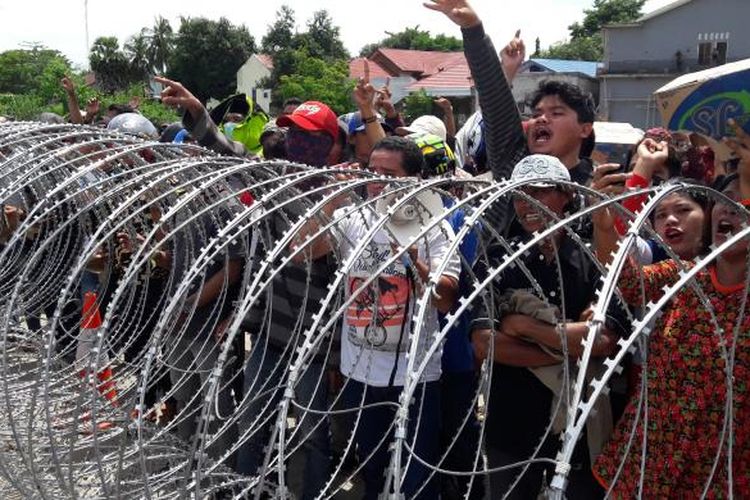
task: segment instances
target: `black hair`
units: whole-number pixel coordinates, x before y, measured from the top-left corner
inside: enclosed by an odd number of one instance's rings
[[[108,112],[114,113],[116,115],[135,112],[134,108],[127,104],[112,104],[107,107]]]
[[[565,82],[552,80],[545,80],[540,83],[539,86],[532,96],[530,102],[532,109],[536,107],[543,98],[549,96],[558,96],[565,104],[576,112],[579,123],[593,123],[595,120],[595,105],[594,100],[591,94],[587,92],[583,92],[579,86]]]
[[[278,129],[266,131],[261,135],[260,142],[263,149],[263,157],[268,160],[275,159],[287,159],[286,138],[286,130],[279,128]]]
[[[678,191],[672,194],[678,194],[689,198],[700,206],[707,214],[710,210],[710,200],[703,189],[690,189],[691,185],[697,188],[705,188],[706,186],[704,182],[691,178],[675,176],[669,179],[662,184],[664,186],[669,186],[678,184],[687,185],[688,189]]]
[[[416,176],[422,173],[424,166],[424,157],[420,148],[414,141],[406,137],[392,136],[388,136],[376,143],[372,151],[383,150],[395,152],[400,152],[402,155],[402,167],[407,174],[411,176]]]
[[[288,106],[293,105],[298,106],[302,104],[303,102],[300,98],[294,97],[290,97],[284,101],[282,105],[282,109],[286,108]]]
[[[163,127],[160,135],[159,142],[168,143],[172,143],[178,133],[184,128],[181,122],[174,122]]]

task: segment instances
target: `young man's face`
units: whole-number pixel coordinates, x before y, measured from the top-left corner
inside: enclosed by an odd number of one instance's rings
[[[514,209],[517,217],[525,232],[530,233],[543,230],[549,223],[550,217],[534,204],[529,201],[520,195],[513,198]],[[528,187],[523,188],[523,192],[547,208],[559,217],[563,217],[565,207],[570,200],[570,194],[553,187]]]
[[[403,166],[403,153],[383,149],[379,149],[372,152],[369,162],[369,169],[379,175],[395,177],[407,177],[408,175]],[[382,192],[384,185],[371,183],[367,185],[368,197],[373,198],[377,196]]]
[[[579,123],[577,113],[560,99],[558,95],[549,95],[542,98],[535,107],[532,118],[528,121],[527,140],[529,151],[533,154],[546,154],[557,157],[565,162],[565,158],[575,156],[576,160],[580,150],[581,142],[592,133],[593,123]]]

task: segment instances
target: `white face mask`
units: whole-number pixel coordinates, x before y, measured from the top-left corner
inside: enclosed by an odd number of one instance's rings
[[[233,137],[234,131],[238,124],[234,122],[226,122],[223,126],[223,130],[225,135],[228,139],[233,140]]]

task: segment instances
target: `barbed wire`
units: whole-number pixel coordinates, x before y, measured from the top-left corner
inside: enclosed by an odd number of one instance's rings
[[[750,235],[743,208],[713,189],[675,184],[609,198],[572,182],[557,184],[587,204],[562,219],[527,193],[528,182],[392,178],[340,167],[316,168],[284,162],[222,157],[196,146],[153,143],[91,127],[21,123],[0,124],[0,200],[3,206],[0,259],[2,358],[0,365],[0,493],[31,498],[246,498],[314,496],[321,498],[361,497],[362,474],[381,457],[380,446],[387,447],[381,498],[402,498],[415,469],[426,470],[411,494],[427,493],[431,481],[463,477],[459,498],[475,498],[493,472],[516,471],[505,497],[511,495],[533,466],[552,465],[548,498],[564,497],[576,451],[631,354],[640,351],[645,374],[650,371],[648,348],[660,318],[676,299],[689,290],[707,313],[706,335],[716,337],[718,350],[704,355],[721,369],[725,391],[721,430],[712,457],[712,473],[702,480],[703,496],[715,491],[741,496],[743,484],[733,476],[737,442],[737,388],[748,383],[735,377],[748,347],[746,300],[750,280],[731,326],[702,278],[714,261]],[[467,318],[484,309],[494,320],[502,317],[496,283],[512,269],[529,282],[529,292],[546,304],[559,303],[559,393],[549,408],[549,420],[530,455],[503,465],[491,464],[483,442],[492,419],[495,344],[491,342],[454,433],[436,453],[423,454],[419,433],[438,418],[428,400],[426,383],[433,382],[446,340],[457,329],[468,335]],[[744,225],[693,263],[682,263],[654,231],[649,220],[658,205],[670,195],[697,190],[717,203],[730,204],[743,218]],[[596,289],[574,291],[591,297],[592,310],[579,357],[570,356],[563,320],[570,316],[560,247],[552,261],[561,298],[540,284],[529,266],[528,256],[560,233],[600,278]],[[637,310],[626,309],[621,284],[639,237],[655,240],[677,264],[677,276],[656,301],[642,300]],[[645,375],[629,402],[635,415],[608,489],[614,493],[631,454],[639,453],[639,495],[648,474],[649,392]],[[607,208],[630,223],[608,265],[600,264],[585,234],[593,214]],[[545,227],[521,240],[509,239],[491,223],[497,210],[510,210],[509,200],[523,200],[545,217]],[[375,321],[399,322],[403,339],[379,352],[380,323],[368,325],[364,343],[348,345],[352,314]],[[296,471],[323,439],[332,458],[314,490]],[[610,357],[594,355],[613,308],[621,311],[625,326]],[[460,272],[461,289],[455,304],[437,323],[440,277]],[[468,428],[477,432],[462,469],[450,464]],[[650,197],[638,214],[629,213],[619,202],[642,193]],[[419,222],[407,241],[394,222],[406,213]],[[403,268],[411,286],[403,291],[383,277]],[[386,416],[382,427],[362,429],[373,412]],[[430,263],[427,278],[412,271],[416,257]],[[448,200],[455,191],[463,196],[435,212],[430,200]],[[373,449],[362,452],[361,432],[372,432]],[[396,364],[384,366],[372,352],[391,353]],[[474,238],[478,241],[473,258],[461,251]],[[361,382],[380,378],[386,370],[391,380],[385,385]],[[548,455],[549,442],[560,436],[555,456]],[[372,397],[380,389],[392,390],[384,400]],[[489,251],[490,243],[500,246],[502,257]]]

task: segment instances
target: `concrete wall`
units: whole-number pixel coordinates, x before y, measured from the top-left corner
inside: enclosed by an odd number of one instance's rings
[[[627,122],[644,129],[661,124],[661,118],[653,97],[653,92],[679,75],[704,69],[708,66],[698,65],[698,44],[707,41],[727,41],[727,62],[750,58],[750,36],[746,36],[747,22],[750,17],[750,0],[694,0],[662,14],[646,20],[639,26],[604,29],[605,47],[604,69],[600,74],[600,115],[603,120]],[[681,55],[681,62],[675,56],[678,51]]]
[[[653,92],[673,79],[672,75],[658,76],[649,76],[633,75],[629,77],[613,77],[602,76],[600,86],[601,98],[599,113],[601,121],[626,122],[638,128],[645,129],[661,125],[661,116],[656,105]]]
[[[638,27],[605,28],[604,73],[677,73],[690,72],[706,68],[698,65],[698,45],[705,39],[727,41],[727,62],[750,58],[750,38],[747,34],[747,25],[750,18],[750,0],[693,0],[684,5],[645,21]],[[682,57],[682,62],[679,68],[675,55],[679,51]]]

